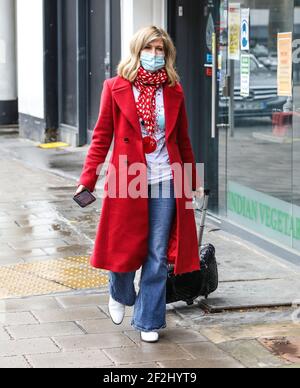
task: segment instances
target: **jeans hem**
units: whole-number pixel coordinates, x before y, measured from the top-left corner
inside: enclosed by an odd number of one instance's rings
[[[121,299],[115,297],[112,292],[111,294],[110,292],[110,295],[113,299],[114,300],[119,303],[125,306],[129,307],[133,307],[135,304],[135,302],[131,303],[124,303],[124,301],[120,300]]]
[[[132,320],[131,326],[135,328],[137,330],[143,332],[151,332],[161,330],[167,328],[167,324],[162,325],[161,327],[150,329],[145,329],[138,325],[136,325]]]

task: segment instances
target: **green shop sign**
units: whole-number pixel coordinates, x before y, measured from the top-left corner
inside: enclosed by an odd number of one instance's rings
[[[230,219],[264,236],[272,239],[287,246],[296,248],[300,248],[300,208],[291,204],[248,188],[233,182],[229,182],[228,193],[228,215]]]

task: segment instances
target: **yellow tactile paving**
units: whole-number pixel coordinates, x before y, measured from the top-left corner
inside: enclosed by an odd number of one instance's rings
[[[0,267],[0,299],[19,297],[24,297],[62,292],[74,290],[99,288],[108,286],[108,272],[91,268],[89,261],[89,257],[70,257],[62,259],[20,264],[9,266]]]
[[[41,144],[40,143],[39,148],[46,149],[64,148],[69,147],[69,145],[65,143],[61,142],[56,142],[54,143],[49,143]]]

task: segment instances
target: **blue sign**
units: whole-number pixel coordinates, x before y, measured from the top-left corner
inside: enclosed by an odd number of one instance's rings
[[[247,21],[245,19],[242,24],[242,48],[246,51],[249,45],[249,40],[248,36],[249,26]]]
[[[213,58],[212,54],[207,54],[206,58],[206,62],[209,64],[212,64],[213,60]]]
[[[249,51],[250,47],[249,41],[250,33],[250,10],[248,9],[241,9],[241,49],[244,51]]]

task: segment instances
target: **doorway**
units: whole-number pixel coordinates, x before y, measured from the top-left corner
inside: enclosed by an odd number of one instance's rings
[[[213,74],[212,67],[212,35],[217,32],[217,27],[219,23],[219,2],[210,0],[201,1],[197,0],[169,0],[168,7],[168,27],[177,49],[177,67],[185,93],[191,139],[197,163],[204,163],[205,187],[211,189],[211,195],[209,207],[211,212],[218,214],[219,204],[219,164],[218,160],[219,148],[218,134],[212,126],[216,122],[218,111],[217,103],[212,109]],[[215,104],[218,99],[218,88],[214,87]]]
[[[104,80],[116,75],[116,68],[121,58],[121,9],[120,0],[107,0],[103,1],[95,0],[89,0],[89,10],[88,39],[89,44],[88,55],[88,124],[87,143],[91,142],[94,126],[97,120],[99,112],[100,97]]]
[[[120,0],[107,0],[103,1],[91,0],[79,0],[75,2],[70,0],[58,3],[58,59],[59,69],[58,74],[59,96],[58,100],[59,110],[59,125],[60,139],[74,146],[84,146],[91,141],[94,127],[98,117],[101,93],[104,80],[115,75],[115,68],[121,57],[121,32],[120,28],[121,14]]]

